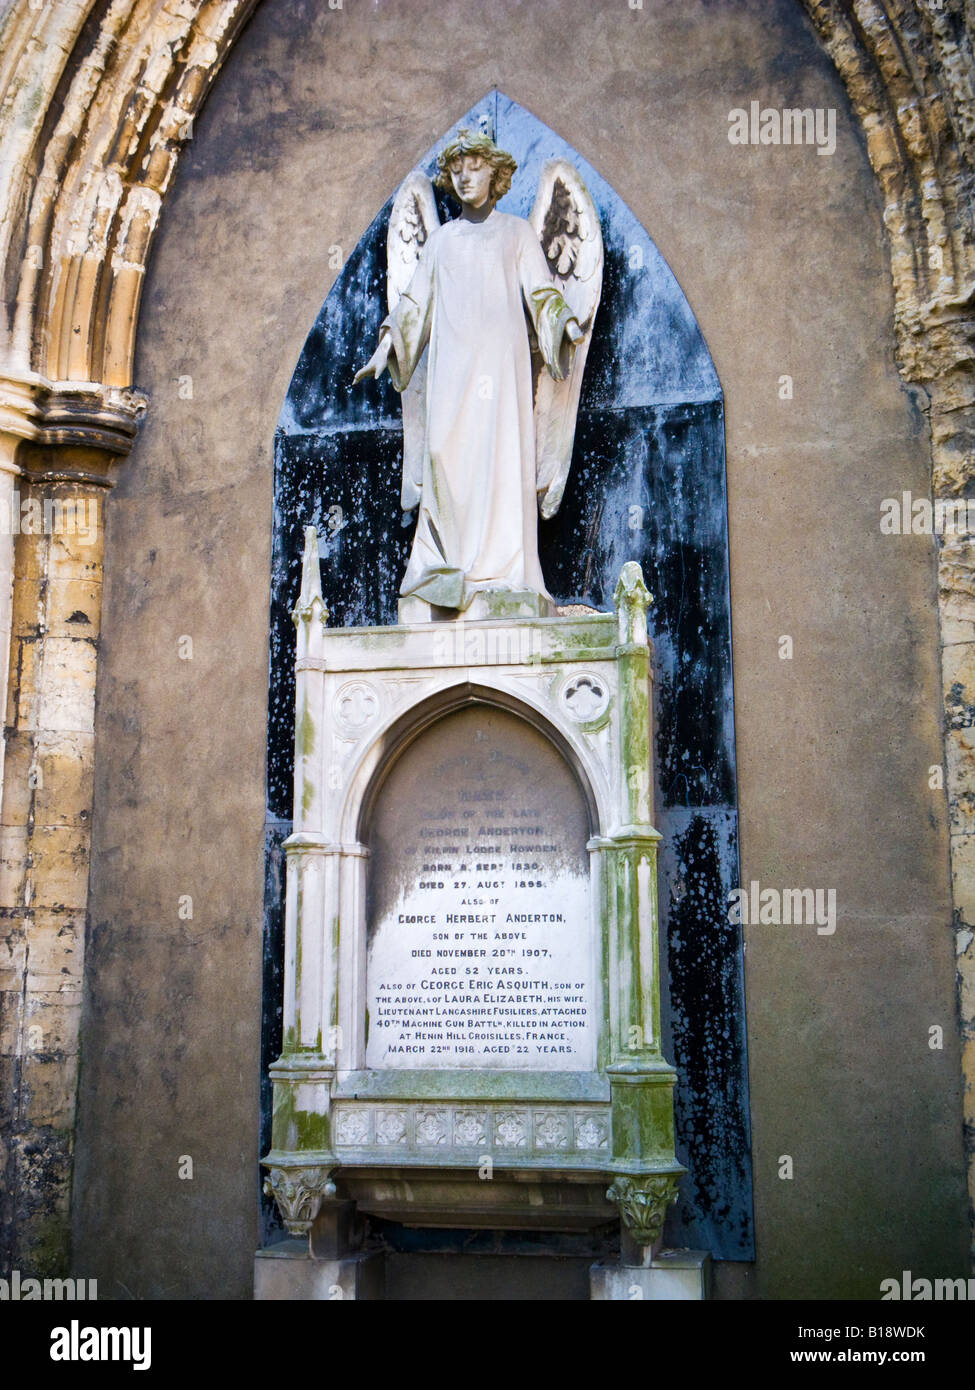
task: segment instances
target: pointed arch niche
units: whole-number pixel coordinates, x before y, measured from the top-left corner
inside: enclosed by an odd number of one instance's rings
[[[679,1071],[676,1105],[678,1157],[690,1169],[668,1227],[668,1244],[708,1249],[721,1260],[754,1258],[741,928],[728,923],[728,893],[739,881],[723,398],[716,372],[689,303],[648,234],[612,189],[580,155],[526,110],[496,91],[465,114],[418,164],[432,175],[437,151],[460,126],[492,128],[499,144],[512,152],[520,167],[500,210],[527,216],[544,160],[561,156],[577,165],[600,212],[606,255],[603,293],[587,365],[570,476],[559,514],[539,527],[540,552],[547,585],[557,602],[611,610],[613,587],[626,560],[639,560],[655,600],[649,614],[655,651],[655,819],[664,841],[659,880],[666,1054]],[[386,233],[395,188],[349,258],[315,320],[294,373],[275,436],[268,766],[268,860],[262,1077],[280,1051],[282,842],[290,830],[294,720],[294,629],[289,615],[300,586],[303,525],[312,523],[321,536],[323,590],[333,627],[396,623],[396,601],[412,534],[400,514],[401,410],[388,376],[352,387],[353,374],[372,350],[385,309]],[[267,1125],[271,1095],[265,1078],[262,1114]],[[444,199],[440,219],[456,215]]]

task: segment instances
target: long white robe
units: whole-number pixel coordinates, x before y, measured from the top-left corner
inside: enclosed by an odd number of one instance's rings
[[[572,344],[563,331],[573,314],[552,281],[540,244],[527,220],[493,210],[483,222],[456,219],[433,230],[411,280],[383,327],[392,337],[388,366],[395,388],[402,392],[428,348],[425,426],[417,528],[401,594],[416,594],[435,605],[465,610],[478,588],[530,589],[547,597],[538,557],[536,453],[529,318],[544,362],[556,379],[562,379],[571,364]]]

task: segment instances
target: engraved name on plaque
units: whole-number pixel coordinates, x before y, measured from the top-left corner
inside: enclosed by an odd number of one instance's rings
[[[372,866],[368,922],[368,1066],[378,1068],[434,1068],[588,1070],[595,1065],[595,939],[591,918],[587,809],[573,772],[552,743],[518,716],[477,705],[446,716],[422,733],[398,760],[378,795],[370,839]]]

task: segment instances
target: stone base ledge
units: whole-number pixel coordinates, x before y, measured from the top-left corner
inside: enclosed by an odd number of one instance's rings
[[[590,1296],[592,1301],[705,1301],[710,1295],[711,1258],[709,1252],[686,1250],[661,1250],[647,1267],[635,1267],[599,1262],[590,1268]]]
[[[254,1301],[377,1301],[383,1299],[385,1290],[385,1258],[383,1252],[362,1252],[335,1259],[316,1259],[311,1257],[307,1240],[286,1240],[256,1252],[254,1264]]]
[[[438,607],[414,593],[398,600],[398,623],[406,625],[419,623],[555,617],[558,611],[552,600],[532,589],[497,586],[476,590],[466,610],[460,611]]]

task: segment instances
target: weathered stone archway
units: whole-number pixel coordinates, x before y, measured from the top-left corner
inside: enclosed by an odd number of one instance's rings
[[[903,379],[924,389],[920,401],[930,423],[933,498],[971,497],[975,476],[975,17],[969,4],[935,0],[803,0],[814,24],[843,80],[866,137],[868,154],[882,193],[895,301],[896,354]],[[965,1133],[971,1216],[975,1214],[975,758],[975,535],[959,530],[938,540],[938,581],[944,703],[945,776],[948,801],[959,1010],[965,1090]]]

